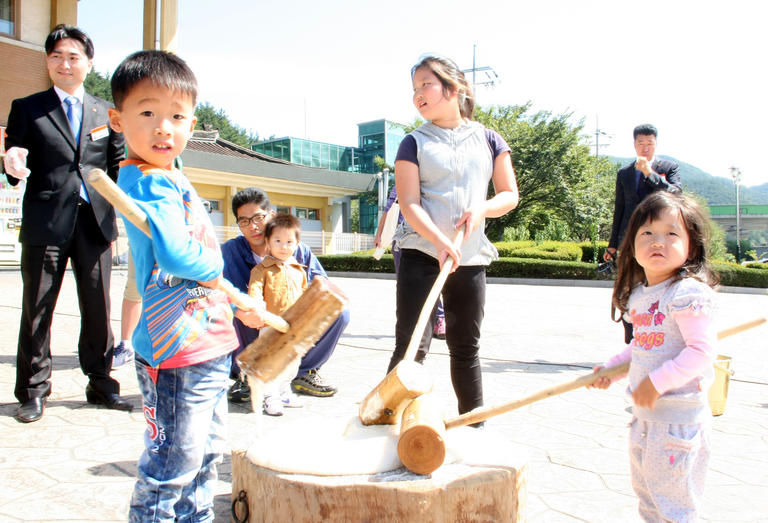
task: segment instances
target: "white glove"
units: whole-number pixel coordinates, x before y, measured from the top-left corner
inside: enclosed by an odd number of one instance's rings
[[[4,168],[6,173],[20,180],[26,179],[29,175],[31,171],[26,166],[26,160],[28,153],[27,149],[19,147],[11,147],[6,153],[4,159]]]

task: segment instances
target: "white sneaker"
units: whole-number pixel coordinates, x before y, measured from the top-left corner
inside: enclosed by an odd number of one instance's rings
[[[283,390],[280,395],[284,407],[289,408],[301,408],[305,406],[303,399],[291,391],[289,390]]]
[[[264,413],[271,416],[283,416],[283,401],[279,395],[266,395],[264,399]]]

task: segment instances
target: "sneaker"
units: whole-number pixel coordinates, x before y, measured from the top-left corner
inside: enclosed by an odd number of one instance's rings
[[[445,318],[438,318],[435,324],[433,331],[433,337],[438,339],[445,340],[446,336]]]
[[[264,407],[263,412],[268,415],[273,416],[283,416],[283,403],[282,399],[280,395],[266,395],[264,401]]]
[[[304,402],[301,397],[289,390],[285,390],[280,393],[280,396],[282,400],[284,407],[289,408],[300,408],[304,407]]]
[[[122,367],[126,364],[134,360],[134,352],[131,348],[126,348],[123,342],[121,341],[118,346],[114,347],[112,367],[113,370],[118,369]]]
[[[250,401],[251,391],[249,386],[246,381],[236,378],[229,390],[227,396],[229,401],[235,403],[244,403]]]
[[[333,395],[337,392],[336,388],[327,384],[319,375],[316,370],[310,370],[307,374],[293,379],[291,383],[291,387],[292,391],[299,394],[303,394],[320,397],[328,397]]]

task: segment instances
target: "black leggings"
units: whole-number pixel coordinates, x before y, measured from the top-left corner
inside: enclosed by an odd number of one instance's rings
[[[460,414],[470,411],[483,404],[482,378],[479,357],[479,345],[481,325],[484,315],[486,276],[485,266],[461,266],[448,277],[442,291],[446,325],[446,342],[449,347],[451,380],[458,400],[458,410]],[[439,273],[439,264],[435,258],[414,249],[403,249],[397,278],[396,345],[387,371],[392,369],[403,357],[426,298]],[[428,327],[430,334],[434,315],[432,315]]]

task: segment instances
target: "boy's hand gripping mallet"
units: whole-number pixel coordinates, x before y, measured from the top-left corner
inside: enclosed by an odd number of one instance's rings
[[[131,198],[122,191],[103,170],[96,168],[91,170],[88,176],[88,180],[94,188],[128,220],[151,239],[151,230],[146,215]],[[221,278],[216,289],[224,292],[235,306],[243,310],[252,310],[258,308],[256,301],[249,296],[241,292],[225,279]],[[259,312],[266,324],[283,333],[288,332],[289,324],[281,317],[264,310]]]

